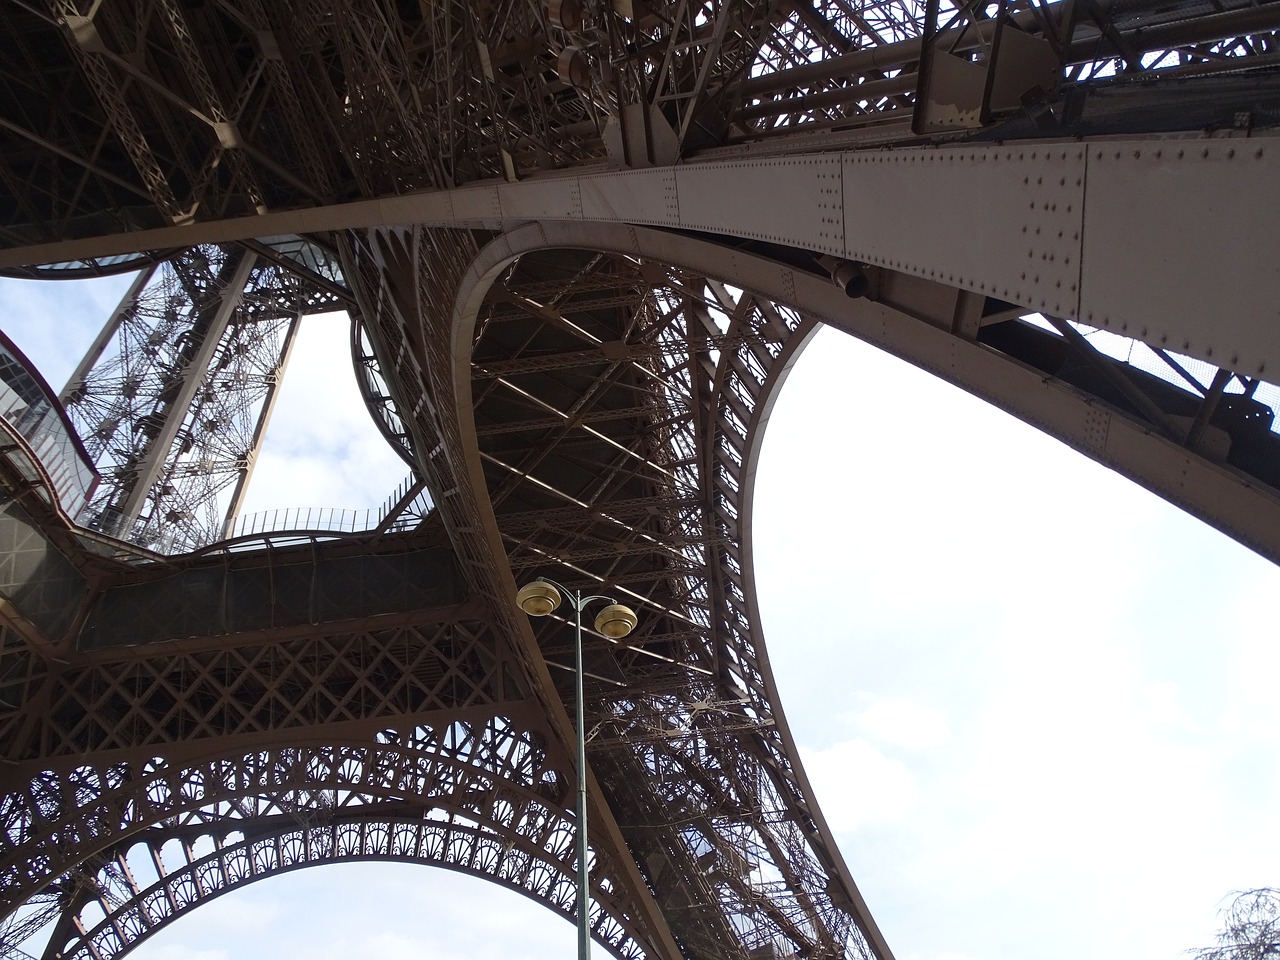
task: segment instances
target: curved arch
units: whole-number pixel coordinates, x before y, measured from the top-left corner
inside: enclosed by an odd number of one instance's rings
[[[171,835],[224,837],[238,830],[256,837],[262,824],[270,822],[296,827],[299,818],[316,817],[318,825],[302,832],[345,827],[367,838],[370,823],[415,821],[447,854],[428,857],[431,861],[517,882],[502,861],[510,854],[540,869],[524,871],[522,892],[561,913],[572,910],[573,818],[563,805],[568,780],[547,759],[543,735],[500,716],[383,733],[375,744],[290,746],[174,767],[157,760],[142,766],[119,763],[100,770],[85,765],[65,776],[43,774],[25,795],[4,798],[8,844],[0,868],[6,902],[19,906],[62,876],[74,888],[81,877],[98,875],[133,849],[158,850]],[[602,943],[620,957],[637,957],[643,952],[627,907],[615,893],[612,864],[597,851],[592,872],[598,909],[595,926]],[[120,939],[116,914],[149,902],[146,890],[125,890],[104,919],[102,938],[116,938],[113,953],[127,952],[135,941]],[[201,895],[182,906],[191,909],[225,885],[201,886]],[[483,863],[473,860],[481,840],[491,855]],[[12,808],[25,800],[26,814],[16,817]],[[457,847],[454,836],[473,840]]]
[[[715,351],[704,358],[715,370],[707,387],[720,399],[702,417],[683,459],[699,462],[689,470],[672,465],[673,490],[698,488],[717,509],[701,511],[695,523],[703,524],[703,544],[677,552],[668,579],[707,582],[711,587],[690,586],[681,600],[658,606],[658,616],[684,623],[702,639],[686,643],[683,655],[719,665],[687,689],[739,709],[711,719],[669,698],[644,705],[689,728],[687,744],[653,752],[641,742],[628,766],[596,750],[591,760],[620,810],[619,821],[636,820],[636,810],[626,804],[644,804],[623,786],[640,774],[671,762],[694,779],[704,808],[738,800],[755,809],[799,812],[800,825],[767,824],[759,817],[746,817],[725,841],[700,841],[671,824],[665,855],[689,866],[728,857],[775,872],[783,882],[762,899],[760,881],[722,874],[705,880],[704,902],[716,905],[745,947],[785,937],[798,949],[892,956],[856,889],[795,761],[796,751],[779,709],[757,628],[742,608],[752,592],[750,569],[739,546],[748,536],[739,521],[748,502],[755,457],[744,454],[765,419],[776,391],[816,323],[795,315],[784,321],[771,305],[773,330],[766,332],[764,315],[754,316],[752,328],[734,326],[755,308],[744,302],[718,336],[702,337]],[[471,347],[476,315],[490,284],[524,256],[550,249],[606,251],[644,263],[700,267],[689,251],[712,245],[630,228],[601,231],[587,242],[541,223],[506,235],[481,251],[460,292],[454,323],[455,351],[464,350],[468,365],[455,364],[460,399],[472,391]],[[751,774],[733,773],[720,785],[699,777],[690,752],[712,745],[722,753],[731,741],[748,758]],[[479,441],[475,419],[460,426],[474,485],[498,495],[484,467],[501,461],[501,453]],[[676,342],[624,336],[633,356],[678,351]],[[567,575],[591,578],[589,569],[551,551],[527,547],[516,539],[516,549],[535,549],[543,563],[560,563]],[[479,357],[484,337],[476,337],[478,375],[483,379],[520,370],[518,359],[505,366]],[[513,543],[510,516],[495,516],[491,502],[484,505],[496,542]],[[746,271],[723,270],[704,275],[755,288]],[[682,361],[649,364],[650,376],[660,378],[679,371]],[[528,477],[535,473],[518,460],[502,465],[510,474]],[[531,357],[529,365],[582,363],[569,353],[563,361]],[[597,381],[614,376],[614,368],[591,368]],[[608,515],[613,507],[607,502],[582,506]],[[699,932],[686,926],[676,932],[688,943]],[[672,390],[695,390],[690,379],[682,379]],[[671,278],[681,296],[690,296],[688,285]],[[659,286],[662,282],[640,267],[643,278]],[[654,613],[654,596],[638,597]],[[603,575],[599,589],[618,589]],[[458,408],[484,411],[480,401]],[[589,323],[574,316],[557,324]],[[689,325],[674,338],[694,336]],[[544,469],[537,482],[550,489]],[[614,347],[615,361],[629,351]],[[582,502],[566,491],[564,502]],[[610,721],[594,718],[598,730]],[[632,832],[633,849],[643,840]]]
[[[824,278],[772,260],[701,239],[630,226],[542,222],[515,229],[489,244],[472,263],[458,296],[453,328],[454,382],[467,467],[474,487],[489,487],[484,468],[496,458],[482,449],[475,420],[470,418],[476,317],[492,284],[524,256],[550,250],[604,251],[644,262],[671,264],[731,283],[776,303],[786,303],[898,355],[990,401],[1197,514],[1266,555],[1280,557],[1280,498],[1234,471],[1167,440],[1142,423],[1090,395],[971,340],[963,340],[883,303],[851,299]],[[803,771],[791,760],[797,753],[783,717],[758,631],[759,613],[753,588],[749,526],[742,527],[739,551],[721,550],[706,569],[728,568],[737,599],[721,597],[725,608],[746,607],[740,622],[742,648],[760,673],[759,716],[767,716],[778,740],[776,752],[768,746],[772,736],[756,735],[756,746],[768,753],[773,788],[806,812],[805,843],[830,874],[842,909],[848,909],[877,955],[890,956],[817,808]],[[788,363],[776,354],[777,369],[762,373],[750,423],[741,430],[741,486],[729,492],[738,509],[738,520],[749,522],[753,469],[768,412]],[[490,542],[511,545],[488,500],[481,506]],[[1100,421],[1105,442],[1095,442]]]
[[[473,736],[471,723],[460,719],[437,730],[424,725],[406,733],[388,731],[378,744],[316,744],[269,748],[246,755],[215,755],[175,768],[160,758],[139,766],[125,761],[98,768],[87,763],[63,775],[49,770],[33,779],[26,792],[6,794],[0,802],[0,822],[4,823],[6,847],[0,859],[0,887],[9,903],[23,902],[55,877],[151,825],[264,790],[274,794],[291,789],[364,789],[376,796],[388,797],[418,787],[420,757],[440,767],[432,772],[437,782],[458,788],[469,772],[501,777],[507,787],[535,796],[542,776],[556,771],[542,768],[546,757],[533,732],[521,730],[504,716],[483,719],[479,736]]]
[[[708,829],[721,831],[696,840],[690,827],[670,842],[685,845],[681,871],[700,867],[704,857],[720,873],[705,882],[713,898],[706,906],[736,916],[754,881],[723,874],[726,848],[746,865],[741,850],[780,860],[774,851],[794,842],[806,872],[761,908],[766,916],[752,937],[790,929],[799,935],[819,917],[832,921],[827,942],[842,943],[849,926],[835,914],[856,918],[866,942],[854,938],[847,949],[887,957],[817,809],[795,755],[759,639],[751,578],[749,519],[752,470],[769,405],[803,336],[798,317],[771,348],[763,338],[718,345],[716,359],[706,350],[719,398],[726,400],[740,385],[747,415],[736,422],[711,425],[698,450],[709,472],[733,459],[732,484],[719,488],[724,503],[702,504],[701,524],[726,503],[725,530],[737,524],[739,532],[722,544],[712,535],[674,559],[719,577],[705,619],[689,619],[690,632],[723,630],[715,650],[741,650],[738,677],[748,681],[742,727],[733,730],[703,709],[655,693],[652,703],[689,727],[670,739],[703,744],[713,735],[737,737],[745,757],[766,780],[752,789],[788,816],[776,836],[707,818]],[[1071,438],[1067,414],[1096,413],[1096,402],[975,343],[963,343],[883,304],[850,300],[823,278],[703,240],[630,227],[541,224],[501,237],[477,258],[459,292],[459,310],[471,320],[454,324],[453,370],[462,412],[471,410],[473,321],[490,283],[517,258],[535,250],[609,250],[632,263],[673,263],[697,276],[727,279],[771,303],[790,304],[880,344],[898,348],[917,364],[950,373],[950,378],[1049,430]],[[7,797],[0,814],[12,828],[6,838],[18,856],[0,859],[0,883],[11,890],[38,888],[59,875],[55,870],[83,863],[167,817],[200,816],[204,798],[262,797],[261,786],[285,785],[273,802],[283,811],[288,790],[328,789],[358,799],[395,797],[400,783],[393,777],[368,783],[358,778],[360,747],[315,745],[232,759],[222,757],[179,770],[155,770],[122,764],[100,770],[84,766],[69,777],[42,781],[13,810]],[[637,737],[628,745],[597,745],[593,761],[602,772],[677,764],[706,800],[711,792],[678,744]],[[464,461],[475,485],[486,484],[475,420],[458,424]],[[1114,411],[1105,411],[1114,435],[1128,429],[1139,443],[1166,443]],[[732,352],[749,343],[766,351],[751,375],[733,369]],[[454,809],[466,810],[471,761],[451,758],[460,774],[448,783],[460,798]],[[487,498],[484,524],[494,544],[503,545],[503,532]],[[1196,467],[1247,492],[1249,485],[1222,469],[1199,463]],[[320,759],[320,768],[298,770],[288,752]],[[712,685],[695,672],[681,692],[710,691]],[[630,768],[606,755],[631,750]],[[614,778],[609,785],[621,803],[626,786]],[[402,756],[409,751],[380,743],[382,754]],[[651,878],[663,868],[650,859],[642,867]],[[1109,454],[1125,463],[1126,447],[1120,442]],[[504,550],[503,577],[513,578]],[[139,784],[157,785],[151,796]],[[654,854],[674,855],[670,845]]]
[[[383,861],[439,867],[496,883],[541,904],[571,923],[576,907],[576,887],[570,861],[554,861],[545,856],[546,851],[523,839],[514,842],[477,824],[419,818],[372,817],[318,824],[285,823],[272,830],[255,823],[252,835],[229,843],[226,837],[213,837],[214,850],[130,893],[82,934],[50,940],[45,955],[66,960],[120,958],[192,910],[235,890],[288,872],[336,863]],[[637,958],[643,955],[620,921],[610,887],[598,875],[593,877],[592,928],[595,939],[620,958]],[[163,836],[138,840],[152,857],[165,843]]]
[[[1079,386],[1075,386],[985,344],[958,336],[929,318],[870,299],[852,299],[823,276],[798,269],[789,263],[703,239],[626,224],[554,222],[531,223],[499,238],[477,264],[489,277],[467,276],[470,300],[496,276],[505,251],[554,247],[609,250],[679,264],[738,285],[775,302],[788,304],[972,393],[1112,469],[1195,516],[1272,561],[1280,564],[1280,493],[1264,481],[1207,454],[1172,441],[1148,423]]]

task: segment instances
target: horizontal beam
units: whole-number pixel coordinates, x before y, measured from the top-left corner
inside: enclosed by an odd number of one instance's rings
[[[1280,368],[1280,324],[1274,323],[1280,276],[1271,253],[1274,224],[1280,221],[1280,140],[1273,136],[1152,138],[1090,142],[950,146],[703,162],[674,167],[550,176],[511,184],[491,182],[456,189],[2,250],[0,269],[202,243],[241,241],[260,236],[414,224],[508,229],[530,220],[643,224],[768,242],[882,266],[1104,328],[1230,367],[1243,374],[1273,379]]]

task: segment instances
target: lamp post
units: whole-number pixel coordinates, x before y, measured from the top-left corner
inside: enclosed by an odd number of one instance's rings
[[[589,899],[589,882],[587,862],[586,774],[582,630],[582,612],[589,603],[603,600],[607,604],[596,617],[593,625],[599,633],[611,639],[619,639],[628,635],[638,622],[634,611],[608,597],[577,593],[547,578],[540,578],[519,589],[516,597],[517,603],[526,614],[539,617],[548,615],[558,608],[563,596],[574,610],[577,782],[576,806],[577,904],[578,960],[589,960],[590,952]]]

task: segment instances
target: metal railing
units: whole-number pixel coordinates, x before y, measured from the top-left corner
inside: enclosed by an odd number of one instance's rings
[[[262,511],[227,519],[221,540],[234,540],[281,532],[361,533],[382,529],[386,532],[398,532],[416,526],[433,508],[432,500],[413,473],[404,479],[379,508],[349,509],[322,507],[293,507]]]

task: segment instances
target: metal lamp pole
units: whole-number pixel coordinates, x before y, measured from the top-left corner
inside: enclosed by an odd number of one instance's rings
[[[582,625],[582,612],[592,601],[604,601],[608,604],[595,619],[595,629],[609,639],[619,639],[629,634],[636,625],[637,619],[633,611],[608,597],[577,593],[547,578],[539,578],[519,590],[516,599],[522,610],[532,616],[545,616],[557,609],[563,596],[574,610],[575,668],[575,727],[577,784],[575,814],[577,822],[576,843],[577,871],[577,928],[579,960],[590,960],[590,902],[588,864],[585,737]]]

